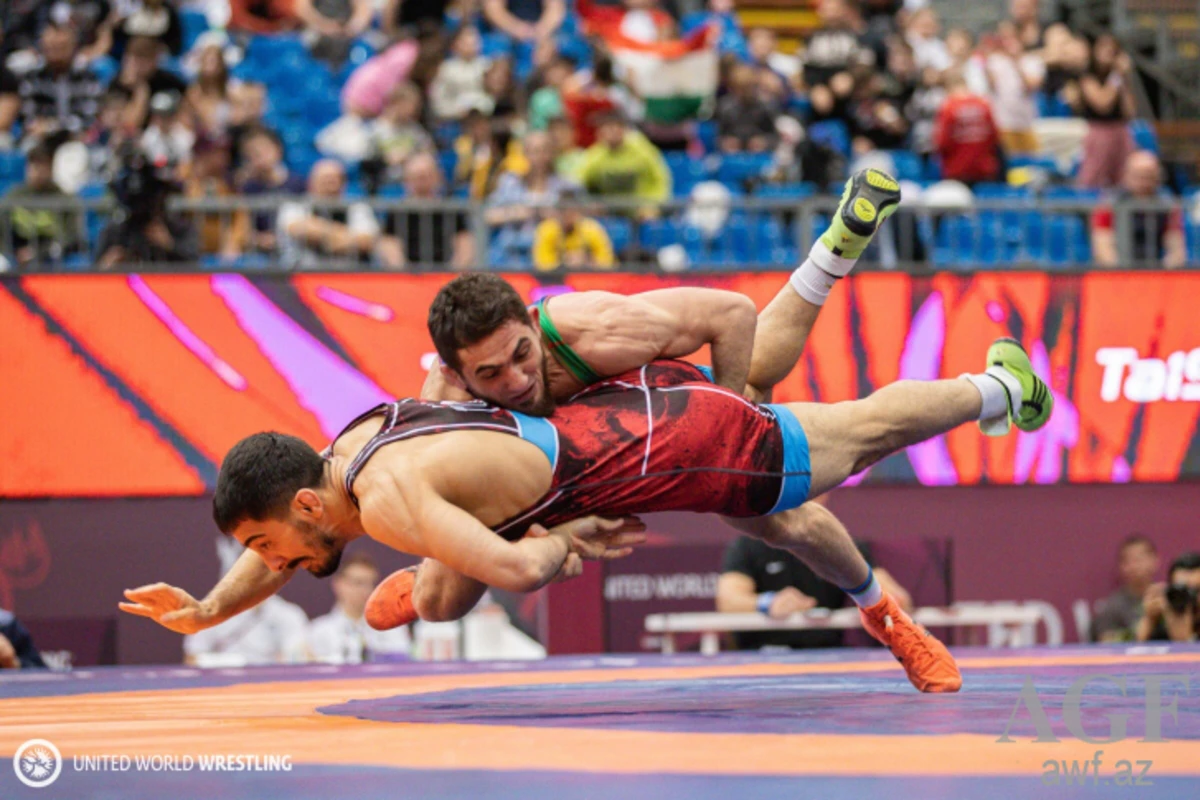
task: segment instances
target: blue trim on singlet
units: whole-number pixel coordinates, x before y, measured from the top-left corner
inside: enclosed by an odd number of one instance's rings
[[[552,469],[556,468],[558,456],[559,442],[557,432],[553,425],[545,418],[529,416],[515,411],[509,411],[518,425],[518,437],[535,445],[545,454],[549,461]]]
[[[694,365],[696,369],[700,371],[704,375],[705,379],[711,383],[715,383],[714,374],[712,367],[701,365]]]
[[[807,500],[811,482],[811,469],[809,447],[807,437],[795,414],[783,404],[763,404],[763,408],[770,409],[779,423],[783,439],[784,459],[784,475],[779,499],[769,513],[773,514],[800,506]]]

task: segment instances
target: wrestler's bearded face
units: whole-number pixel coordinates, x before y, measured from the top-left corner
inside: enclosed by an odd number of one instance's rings
[[[534,416],[550,416],[556,405],[547,380],[547,355],[536,332],[530,326],[510,321],[483,340],[459,351],[461,372],[452,373],[453,381],[476,397],[498,406]]]
[[[324,529],[317,523],[293,513],[286,519],[259,521],[246,521],[233,534],[242,544],[258,553],[268,567],[275,572],[303,568],[319,579],[328,577],[337,571],[346,542],[331,532]]]

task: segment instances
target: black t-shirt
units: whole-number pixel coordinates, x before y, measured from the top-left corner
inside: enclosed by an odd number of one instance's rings
[[[0,634],[8,639],[22,668],[45,668],[46,666],[28,631],[20,621],[9,611],[0,608]]]
[[[1107,110],[1100,110],[1089,103],[1081,88],[1080,101],[1082,105],[1082,111],[1081,115],[1085,120],[1101,122],[1119,122],[1125,120],[1125,112],[1122,104],[1119,99]],[[1089,77],[1099,82],[1102,86],[1106,84],[1111,75],[1111,71],[1102,73],[1094,71],[1087,71],[1081,79]]]
[[[20,86],[20,80],[0,61],[0,95],[11,94],[19,94]]]
[[[407,263],[414,265],[448,265],[453,261],[454,241],[458,233],[469,230],[469,222],[465,213],[459,212],[444,212],[428,210],[394,211],[388,214],[385,229],[388,234],[398,237],[403,244]]]
[[[819,608],[840,609],[848,598],[843,590],[821,579],[808,567],[789,552],[775,549],[757,539],[743,536],[734,541],[726,551],[722,571],[739,573],[754,579],[756,593],[777,592],[790,586],[815,599]],[[837,647],[842,645],[843,632],[839,630],[814,630],[810,631],[778,631],[742,632],[734,635],[738,649],[759,649],[765,646],[801,648]],[[861,544],[857,547],[870,564],[869,551]]]
[[[401,26],[417,26],[428,25],[441,26],[444,20],[449,0],[403,0],[396,12],[396,25]]]
[[[886,54],[875,37],[858,34],[851,30],[839,29],[824,29],[813,33],[804,54],[804,80],[809,87],[828,83],[837,73],[846,71],[860,59],[879,65],[885,64]]]

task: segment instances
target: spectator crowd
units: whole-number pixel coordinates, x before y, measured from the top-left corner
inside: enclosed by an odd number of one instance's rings
[[[1111,34],[1088,40],[1061,23],[1046,24],[1036,0],[1012,0],[1006,19],[984,34],[943,28],[933,7],[920,4],[818,0],[819,25],[796,54],[784,53],[772,29],[743,28],[730,0],[709,0],[705,9],[673,17],[659,0],[634,0],[598,7],[587,0],[53,0],[4,3],[0,51],[0,141],[11,209],[6,258],[27,269],[70,261],[105,268],[135,262],[200,262],[215,266],[463,267],[484,264],[540,269],[610,269],[617,260],[653,259],[659,245],[684,236],[663,213],[664,202],[688,196],[697,183],[716,178],[732,192],[796,198],[831,189],[855,166],[871,164],[923,183],[954,180],[985,194],[998,186],[1056,178],[1082,198],[1155,201],[1168,197],[1164,170],[1149,140],[1134,141],[1134,66]],[[665,120],[634,83],[620,47],[631,40],[652,49],[698,37],[717,54],[717,82],[692,114]],[[1102,265],[1118,264],[1117,233],[1135,241],[1139,254],[1175,267],[1188,257],[1181,216],[1165,210],[1121,215],[1106,202],[1089,222],[1082,243]],[[38,210],[49,201],[108,194],[118,209],[106,222]],[[214,209],[181,217],[168,202],[178,194]],[[1046,120],[1078,120],[1073,137]],[[481,207],[487,233],[472,228],[472,209]],[[765,260],[735,249],[741,261]],[[662,242],[637,233],[660,230]]]

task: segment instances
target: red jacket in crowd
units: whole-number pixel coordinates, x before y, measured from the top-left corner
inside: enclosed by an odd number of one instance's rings
[[[967,182],[994,181],[999,179],[1001,166],[998,155],[999,135],[988,101],[980,96],[962,92],[951,94],[944,102],[935,120],[934,147],[942,159],[942,178]]]

